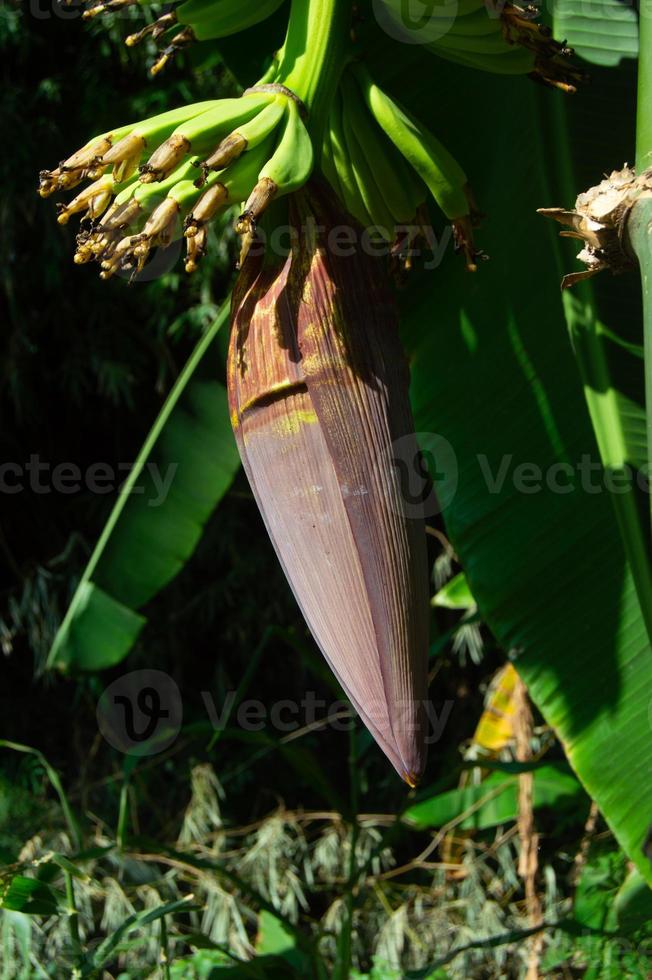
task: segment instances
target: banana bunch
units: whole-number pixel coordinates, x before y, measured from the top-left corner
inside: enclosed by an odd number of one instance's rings
[[[161,54],[151,69],[152,76],[158,74],[178,51],[194,42],[222,38],[243,31],[268,18],[280,7],[284,0],[182,0],[184,1],[136,33],[129,35],[126,39],[127,46],[133,46],[148,38],[162,42]],[[83,15],[88,20],[106,11],[115,11],[127,7],[148,7],[158,5],[156,0],[92,0]]]
[[[466,176],[460,166],[438,140],[375,84],[362,64],[354,64],[345,70],[330,114],[321,157],[321,169],[348,212],[376,239],[391,243],[393,255],[400,255],[410,248],[415,239],[427,234],[428,218],[424,207],[430,194],[453,226],[456,245],[464,254],[468,269],[475,271],[476,267],[472,228],[477,216],[472,201]]]
[[[296,190],[306,182],[313,168],[312,143],[302,117],[302,103],[281,85],[260,84],[238,98],[218,100],[184,107],[96,137],[52,171],[41,172],[39,193],[44,197],[76,186],[86,179],[92,181],[70,203],[59,206],[58,222],[65,225],[73,214],[83,212],[82,228],[78,236],[75,263],[82,264],[94,260],[100,262],[102,278],[108,278],[120,269],[136,275],[142,270],[152,249],[185,237],[187,250],[186,271],[193,272],[205,251],[208,222],[231,205],[246,202],[235,228],[242,237],[241,263],[246,256],[259,219],[272,200]]]
[[[571,62],[572,49],[554,39],[546,26],[534,22],[540,11],[534,5],[522,7],[510,2],[501,5],[489,0],[442,0],[429,5],[427,17],[418,26],[420,39],[425,47],[439,56],[462,65],[494,73],[512,75],[526,74],[547,85],[568,92],[576,92],[576,86],[585,79],[585,73]],[[403,22],[402,0],[383,0],[387,16],[396,20],[397,30]]]

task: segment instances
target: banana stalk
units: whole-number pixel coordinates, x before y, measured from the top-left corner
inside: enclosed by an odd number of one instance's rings
[[[428,641],[428,584],[425,529],[422,515],[407,516],[392,452],[397,440],[417,453],[408,398],[408,368],[400,345],[396,313],[382,260],[359,252],[340,258],[328,249],[329,231],[344,220],[323,189],[312,186],[289,200],[295,245],[286,259],[250,257],[239,277],[232,303],[232,326],[227,373],[232,424],[243,464],[275,550],[314,637],[362,720],[403,779],[413,787],[425,765],[426,667]]]

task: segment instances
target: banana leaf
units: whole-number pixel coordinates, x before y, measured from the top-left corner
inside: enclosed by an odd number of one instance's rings
[[[642,850],[652,821],[652,761],[649,751],[649,710],[652,699],[652,662],[650,643],[630,563],[625,552],[573,356],[558,284],[563,263],[555,234],[543,227],[534,210],[551,197],[550,172],[559,175],[559,143],[567,139],[566,128],[556,124],[551,111],[561,95],[537,90],[522,80],[493,77],[449,65],[434,100],[424,100],[421,86],[426,70],[423,53],[407,51],[403,58],[378,57],[374,70],[439,134],[455,134],[448,146],[464,164],[486,217],[480,243],[491,258],[472,278],[453,254],[403,295],[404,338],[412,353],[412,397],[417,429],[431,445],[433,432],[444,437],[454,450],[434,457],[433,482],[458,488],[443,512],[447,529],[483,618],[515,662],[537,706],[558,735],[575,772],[604,815],[624,850],[651,884],[652,866]],[[581,469],[590,462],[598,492],[587,490]],[[605,156],[609,155],[609,121],[602,119]],[[459,125],[459,104],[465,107],[464,127]]]
[[[199,542],[205,523],[232,482],[240,463],[230,427],[225,387],[215,380],[219,360],[215,337],[229,317],[228,301],[207,333],[201,338],[176,382],[150,432],[123,488],[81,579],[49,655],[48,666],[62,670],[100,670],[115,665],[126,657],[147,621],[141,609],[179,572]]]
[[[16,875],[3,885],[0,897],[0,908],[19,912],[29,915],[49,916],[57,913],[64,903],[64,897],[62,893],[58,893],[38,879],[21,875]]]
[[[613,900],[614,911],[619,930],[625,933],[632,933],[649,925],[652,920],[652,893],[641,876],[637,869],[632,869],[628,874]]]
[[[639,46],[638,13],[636,6],[620,0],[592,0],[591,4],[580,0],[555,0],[553,7],[553,29],[555,37],[565,39],[580,57],[595,65],[610,66],[618,65],[623,58],[637,58]]]
[[[454,822],[456,827],[462,830],[483,830],[516,820],[518,813],[518,775],[493,772],[481,783],[436,794],[421,800],[408,808],[402,816],[405,822],[421,829],[432,828],[439,829]],[[555,807],[556,812],[572,810],[581,816],[588,811],[588,801],[576,779],[563,765],[552,763],[539,766],[534,772],[534,786],[533,807]]]
[[[464,574],[460,572],[447,582],[435,595],[432,600],[432,604],[439,607],[458,610],[465,610],[474,609],[476,604]]]

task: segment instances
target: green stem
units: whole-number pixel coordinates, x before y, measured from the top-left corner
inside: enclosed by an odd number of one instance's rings
[[[640,270],[643,300],[644,359],[648,480],[652,478],[652,236],[652,200],[643,198],[633,207],[627,225],[629,239],[638,259]],[[652,21],[646,9],[640,17],[636,143],[636,169],[639,174],[652,165]]]
[[[33,755],[39,760],[45,771],[51,784],[58,796],[60,803],[68,828],[72,842],[76,850],[80,850],[82,845],[82,834],[76,818],[70,806],[58,773],[50,764],[44,755],[37,749],[7,740],[0,739],[0,746],[12,750]]]
[[[79,928],[79,921],[74,892],[74,884],[72,875],[69,871],[64,871],[65,886],[67,907],[68,924],[75,966],[73,973],[73,978],[80,976],[78,968],[82,955],[82,951]]]
[[[351,825],[350,851],[347,888],[344,898],[345,913],[343,919],[337,946],[337,961],[332,980],[345,980],[349,977],[352,957],[352,938],[354,907],[354,892],[359,874],[356,855],[359,832],[358,810],[359,802],[359,773],[356,742],[356,726],[352,725],[349,734],[349,753],[348,762],[349,770]]]
[[[128,820],[129,781],[126,777],[120,789],[119,810],[116,837],[119,849],[123,850],[125,846],[127,832]]]
[[[349,49],[349,35],[352,7],[351,0],[292,0],[288,30],[280,58],[278,81],[295,93],[305,105],[308,111],[307,125],[314,142],[315,152],[319,153],[322,136],[336,89]]]
[[[638,259],[641,279],[643,304],[644,366],[645,386],[646,422],[648,481],[652,479],[652,198],[642,198],[632,208],[627,224],[627,231],[630,243]],[[652,493],[649,500],[652,506]]]
[[[169,949],[167,925],[165,915],[160,920],[160,960],[162,980],[170,980],[170,966]]]
[[[636,168],[639,173],[652,166],[652,21],[649,10],[641,10],[638,70],[637,120],[636,139]]]

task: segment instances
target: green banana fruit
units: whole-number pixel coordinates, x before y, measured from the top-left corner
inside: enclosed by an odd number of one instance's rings
[[[185,268],[188,273],[195,272],[199,260],[205,255],[207,236],[207,224],[221,211],[237,202],[245,199],[255,185],[258,171],[272,149],[272,136],[253,150],[244,154],[222,173],[211,173],[207,179],[200,196],[185,219],[184,225],[187,253]]]
[[[373,116],[389,138],[422,180],[443,212],[451,221],[456,248],[463,252],[468,270],[476,271],[476,252],[473,240],[473,226],[475,214],[465,173],[449,152],[437,139],[376,85],[367,70],[358,63],[351,67],[362,90],[365,101]]]
[[[363,96],[373,116],[392,142],[414,168],[427,187],[446,216],[453,220],[469,214],[469,204],[466,191],[467,181],[465,173],[449,152],[433,135],[410,116],[392,99],[375,84],[365,69],[359,64],[352,68],[360,85]]]
[[[520,25],[521,33],[510,32],[513,42],[507,51],[501,53],[455,49],[449,47],[429,45],[429,49],[442,58],[467,67],[498,74],[513,75],[526,74],[549,87],[555,88],[567,93],[574,93],[578,86],[586,81],[586,73],[569,59],[572,51],[550,37],[542,28],[525,23],[529,33],[523,33],[524,27]],[[503,17],[510,16],[508,11],[515,8],[505,7]]]
[[[134,179],[129,181],[125,187],[116,195],[113,205],[118,208],[124,205],[133,198],[135,191],[139,188],[139,183],[137,179]]]
[[[217,100],[208,111],[195,116],[173,129],[166,140],[157,147],[155,153],[141,169],[141,179],[145,181],[157,181],[173,170],[183,157],[190,154],[197,155],[207,152],[214,143],[230,133],[234,127],[244,124],[261,112],[270,102],[270,94],[256,93],[231,99]]]
[[[330,120],[329,118],[329,125],[325,128],[323,142],[322,151],[320,159],[320,168],[324,176],[339,199],[343,202],[344,198],[342,189],[334,159],[334,152],[331,133]]]
[[[345,71],[341,81],[341,89],[349,125],[364,155],[372,180],[377,186],[380,195],[391,215],[392,220],[390,228],[391,233],[397,224],[404,224],[414,219],[416,211],[410,185],[405,179],[405,174],[402,168],[397,172],[396,165],[396,154],[393,146],[370,113],[363,101],[359,87],[351,76]]]
[[[390,162],[396,180],[400,181],[410,203],[410,213],[413,219],[422,210],[428,197],[428,189],[417,173],[391,141],[387,138],[387,157]]]
[[[224,100],[208,100],[201,102],[189,104],[162,113],[128,127],[122,127],[122,130],[137,134],[142,137],[146,144],[159,143],[178,126],[215,108]]]
[[[505,53],[500,55],[477,52],[473,53],[466,51],[438,48],[429,48],[435,53],[446,60],[471,68],[496,74],[515,75],[525,75],[535,72],[536,60],[533,52],[521,46],[513,46]]]
[[[435,53],[451,51],[489,56],[502,56],[510,54],[514,48],[506,39],[500,29],[484,36],[459,34],[452,31],[426,46]],[[520,48],[516,50],[526,50]]]
[[[226,170],[209,174],[205,183],[197,192],[201,195],[212,190],[211,201],[216,199],[215,188],[222,188],[223,203],[225,207],[236,204],[245,200],[256,183],[259,170],[272,148],[272,140],[270,136],[266,141],[259,145],[255,150],[245,154],[231,164]],[[187,227],[204,223],[204,218],[196,215],[194,207],[186,221]]]
[[[159,198],[165,194],[181,180],[190,179],[195,173],[191,160],[188,159],[178,165],[172,172],[167,174],[163,179],[154,183],[142,181],[142,175],[133,194],[137,201],[146,201],[151,198],[154,199]]]
[[[371,168],[363,150],[357,131],[356,122],[349,110],[349,102],[344,92],[342,97],[343,107],[343,129],[352,169],[356,181],[358,194],[363,202],[366,212],[371,216],[371,223],[367,228],[368,235],[373,230],[376,236],[388,241],[393,238],[394,219],[389,207],[377,185]]]
[[[174,131],[188,139],[193,153],[198,153],[205,143],[211,144],[225,136],[235,128],[248,122],[269,105],[274,97],[268,93],[246,93],[239,97],[220,100],[210,112],[197,116]]]
[[[285,113],[285,109],[287,100],[285,96],[273,95],[271,103],[269,93],[266,97],[267,103],[258,113],[244,122],[222,139],[210,155],[200,162],[204,177],[212,170],[221,170],[247,150],[255,148],[271,134],[281,122]],[[251,97],[246,95],[242,98]]]
[[[333,156],[333,166],[337,174],[342,195],[342,202],[350,214],[364,227],[370,227],[374,223],[359,193],[356,178],[352,168],[346,141],[343,124],[343,101],[339,89],[334,99],[329,116],[330,143]]]
[[[423,44],[427,44],[449,28],[458,20],[479,11],[487,13],[489,8],[484,0],[444,0],[440,3],[423,4],[424,10],[418,24],[410,26],[406,22],[404,7],[404,0],[381,0],[382,5],[378,11],[380,25],[399,40],[404,33],[407,39]]]
[[[69,189],[77,185],[86,177],[100,176],[105,166],[110,165],[114,168],[114,176],[117,182],[125,180],[133,173],[147,145],[166,139],[180,124],[218,105],[217,99],[178,107],[138,123],[125,125],[95,137],[53,171],[41,171],[39,192],[41,196],[46,197],[58,190]]]
[[[458,16],[451,25],[447,35],[456,36],[489,36],[495,34],[503,34],[504,26],[501,18],[494,13],[489,13],[483,4],[481,8],[464,16]]]
[[[119,269],[126,269],[136,276],[145,265],[152,248],[167,245],[185,235],[187,242],[186,270],[193,272],[206,247],[206,224],[221,210],[248,197],[256,183],[258,174],[274,149],[274,136],[270,133],[262,142],[225,170],[210,173],[200,187],[194,178],[196,174],[192,160],[188,157],[163,179],[155,183],[136,179],[135,174],[128,182],[118,185],[111,174],[106,174],[75,198],[67,208],[61,207],[59,219],[64,224],[71,214],[86,208],[89,216],[95,220],[107,208],[114,193],[114,202],[100,222],[80,232],[75,262],[82,264],[94,258],[101,262],[101,277],[107,279]]]
[[[313,146],[298,105],[293,99],[288,99],[286,105],[286,123],[275,152],[259,173],[259,180],[267,179],[275,183],[277,196],[293,192],[303,185],[310,175],[314,163]]]
[[[314,166],[314,156],[312,142],[302,118],[298,104],[291,98],[285,98],[286,122],[273,154],[259,171],[257,182],[245,203],[243,212],[236,225],[236,230],[249,240],[255,229],[256,223],[273,198],[277,198],[297,190],[308,180]],[[247,246],[245,242],[245,256]]]
[[[173,138],[174,134],[187,128],[194,132],[198,127],[197,120],[210,118],[214,114],[220,114],[222,101],[238,102],[238,100],[214,100],[210,102],[196,104],[197,112],[183,114],[178,110],[162,115],[137,126],[117,144],[113,145],[109,151],[103,158],[103,163],[112,165],[118,179],[123,179],[132,174],[138,165],[148,145],[156,144],[159,160],[164,155],[162,148]],[[141,176],[146,173],[150,175],[146,179],[155,179],[151,159],[140,168]],[[172,160],[166,169],[171,170],[183,153],[172,154]],[[184,146],[177,139],[176,144],[181,150]]]
[[[526,74],[549,86],[568,92],[576,92],[577,85],[586,81],[586,73],[569,59],[573,53],[564,43],[556,41],[547,27],[536,22],[532,15],[533,8],[524,8],[508,1],[501,9],[499,18],[488,17],[496,29],[486,33],[481,13],[457,19],[448,32],[430,40],[424,39],[424,45],[434,53],[450,61],[480,70],[509,75]]]
[[[246,213],[239,224],[252,228],[271,197],[290,193],[307,181],[314,163],[312,142],[301,116],[300,103],[284,86],[262,84],[237,99],[213,101],[177,110],[96,138],[62,164],[58,170],[41,174],[42,193],[70,184],[73,173],[77,182],[87,176],[93,182],[67,205],[59,206],[59,222],[65,224],[71,215],[85,210],[92,227],[80,230],[75,261],[80,264],[97,258],[105,278],[121,268],[140,272],[151,249],[180,236],[181,222],[199,207],[188,227],[189,253],[187,268],[194,268],[205,247],[205,224],[219,209],[237,201],[245,201]],[[146,145],[165,136],[145,163],[138,165]],[[214,145],[217,138],[218,146],[201,163],[197,156]],[[202,175],[197,178],[196,166],[202,166]]]
[[[256,147],[243,155],[225,170],[211,176],[216,178],[227,190],[229,204],[239,204],[246,201],[257,181],[260,169],[273,151],[274,147],[274,134],[270,134],[265,140]]]

